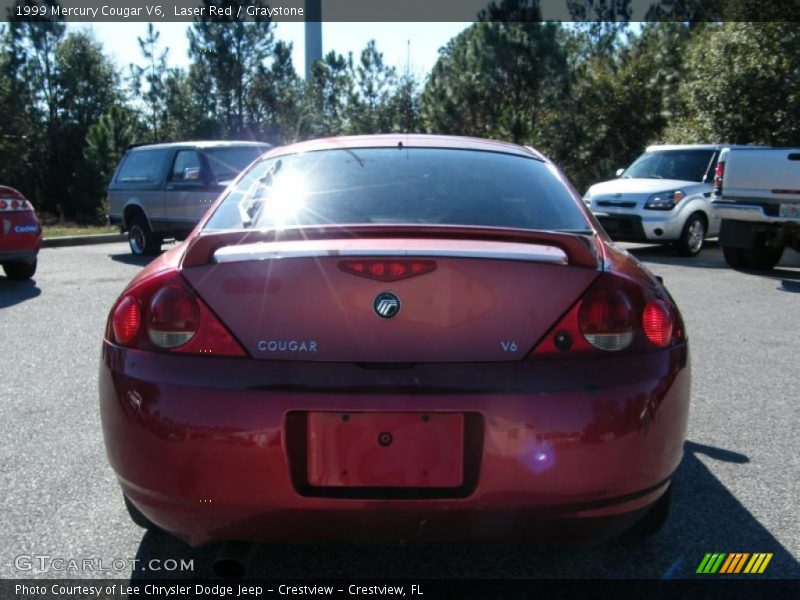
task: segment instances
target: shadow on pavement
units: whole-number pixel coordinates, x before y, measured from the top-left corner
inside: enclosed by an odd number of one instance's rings
[[[108,256],[114,261],[126,264],[144,267],[158,256],[137,256],[130,253],[122,253],[120,254],[113,254]]]
[[[706,268],[730,269],[722,256],[721,249],[716,241],[706,241],[702,250],[696,257],[683,257],[678,255],[673,247],[666,245],[655,245],[627,247],[628,252],[643,262],[679,266]]]
[[[9,307],[14,305],[36,297],[41,294],[41,289],[35,284],[35,279],[24,281],[13,281],[1,276],[0,277],[0,309]]]
[[[731,270],[723,256],[721,248],[716,241],[707,241],[701,253],[695,257],[679,257],[671,247],[658,245],[630,247],[625,249],[642,262],[678,266],[702,268]],[[800,269],[800,254],[790,249],[786,249],[779,266],[770,271],[759,271],[748,269],[738,269],[739,273],[767,278],[776,279],[791,283],[795,281],[800,281],[800,270],[793,269]]]
[[[788,279],[782,279],[781,284],[778,289],[782,291],[797,293],[800,293],[800,281],[795,281]]]
[[[699,457],[735,464],[746,464],[750,460],[743,454],[686,441],[684,458],[674,478],[675,491],[672,511],[663,532],[646,539],[630,534],[601,545],[571,549],[524,546],[429,546],[386,547],[260,545],[250,566],[248,577],[278,579],[309,579],[472,578],[694,578],[696,569],[707,552],[770,552],[775,554],[763,577],[800,578],[798,562],[713,474]],[[211,564],[219,547],[193,549],[166,534],[147,532],[142,540],[137,555],[142,566],[152,559],[194,560],[194,572],[168,574],[170,578],[213,578]],[[163,572],[135,571],[130,574],[133,581],[165,577]]]

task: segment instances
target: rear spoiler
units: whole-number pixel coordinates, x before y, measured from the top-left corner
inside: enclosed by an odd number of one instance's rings
[[[485,241],[543,244],[559,248],[566,254],[569,265],[597,269],[602,269],[602,253],[596,236],[568,233],[465,226],[371,225],[339,225],[309,228],[291,228],[280,230],[268,230],[202,231],[189,242],[183,257],[182,267],[205,266],[213,261],[214,254],[219,248],[262,242],[293,241],[331,239],[375,239],[398,238],[425,239],[470,239]]]

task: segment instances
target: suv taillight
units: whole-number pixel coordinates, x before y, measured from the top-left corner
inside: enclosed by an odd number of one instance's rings
[[[714,184],[713,192],[715,196],[721,196],[722,192],[723,180],[725,168],[725,162],[720,160],[715,167]]]
[[[177,270],[167,270],[139,282],[125,292],[112,309],[106,334],[107,339],[122,346],[143,350],[223,356],[246,356],[245,352],[233,336],[208,307],[193,291]]]
[[[534,349],[533,356],[575,354],[592,354],[627,351],[644,351],[667,347],[683,339],[683,328],[679,313],[669,297],[660,295],[656,290],[646,290],[628,279],[616,275],[602,274],[583,296],[545,336]]]

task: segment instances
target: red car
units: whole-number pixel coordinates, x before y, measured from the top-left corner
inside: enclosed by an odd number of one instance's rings
[[[111,309],[103,347],[99,391],[106,448],[133,519],[141,525],[160,528],[196,545],[210,541],[351,542],[522,540],[587,541],[615,535],[635,525],[653,532],[664,522],[669,504],[671,478],[681,460],[690,396],[689,350],[680,313],[663,285],[628,254],[612,245],[561,172],[536,150],[500,142],[443,136],[391,135],[314,140],[273,150],[245,171],[212,207],[185,242],[159,257],[134,278]]]
[[[0,185],[0,261],[7,277],[13,280],[23,280],[31,278],[35,273],[37,265],[37,256],[41,245],[42,231],[32,205],[19,191],[11,187]]]

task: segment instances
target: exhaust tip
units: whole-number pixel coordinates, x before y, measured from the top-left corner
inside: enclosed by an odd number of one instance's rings
[[[248,565],[254,553],[255,548],[255,544],[248,542],[228,542],[223,545],[218,554],[212,563],[212,569],[215,575],[221,578],[230,579],[234,579],[243,577],[247,571]]]

